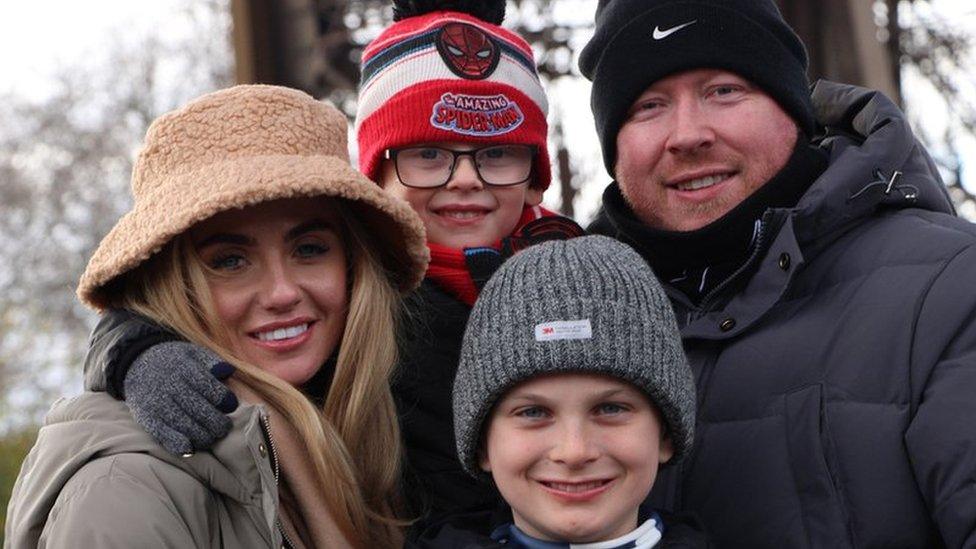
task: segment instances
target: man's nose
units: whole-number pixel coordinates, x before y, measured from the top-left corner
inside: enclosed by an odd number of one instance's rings
[[[685,99],[677,102],[671,118],[671,126],[667,144],[668,150],[674,154],[693,153],[710,146],[714,143],[715,139],[712,122],[698,101],[693,99]]]
[[[482,189],[484,185],[479,176],[476,169],[474,156],[469,155],[458,157],[454,167],[454,171],[447,185],[447,189],[460,190],[468,190],[470,191]]]

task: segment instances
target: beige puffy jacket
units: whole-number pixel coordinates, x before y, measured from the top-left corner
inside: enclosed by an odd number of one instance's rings
[[[276,478],[272,450],[266,442],[266,416],[262,406],[243,405],[231,415],[234,429],[210,451],[184,458],[167,453],[134,422],[126,406],[104,393],[87,393],[73,398],[58,400],[50,411],[36,443],[23,464],[12,493],[4,535],[4,549],[44,547],[96,547],[100,548],[163,547],[169,548],[210,547],[256,548],[281,547],[283,542],[278,526]]]

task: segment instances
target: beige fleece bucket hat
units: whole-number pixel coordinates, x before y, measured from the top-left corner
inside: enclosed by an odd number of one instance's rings
[[[148,131],[132,173],[133,206],[100,243],[80,280],[77,293],[81,301],[99,310],[107,307],[113,286],[126,274],[150,258],[176,236],[219,212],[283,198],[322,196],[344,199],[375,240],[383,265],[403,293],[416,287],[423,278],[429,259],[422,222],[407,204],[390,196],[350,165],[347,148],[347,119],[337,109],[298,90],[267,85],[242,85],[208,94],[154,120]]]

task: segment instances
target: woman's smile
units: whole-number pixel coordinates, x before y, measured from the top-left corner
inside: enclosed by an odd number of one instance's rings
[[[192,232],[197,251],[207,268],[207,278],[217,315],[231,338],[231,345],[241,358],[297,386],[311,378],[338,346],[344,329],[348,301],[346,252],[339,229],[340,219],[326,200],[288,199],[219,214],[194,228]]]

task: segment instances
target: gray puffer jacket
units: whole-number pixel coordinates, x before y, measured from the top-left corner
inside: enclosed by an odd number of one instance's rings
[[[277,526],[277,491],[272,452],[267,444],[263,407],[245,404],[232,414],[233,430],[210,451],[184,458],[167,453],[134,422],[125,404],[104,393],[90,393],[58,401],[51,409],[35,445],[24,462],[11,497],[4,535],[6,549],[51,547],[127,548],[131,547],[202,548],[265,548],[282,546],[282,537]]]
[[[766,212],[760,246],[747,265],[695,307],[673,287],[670,293],[697,382],[700,412],[695,450],[681,466],[661,472],[652,497],[653,503],[677,511],[697,513],[720,547],[817,548],[976,547],[976,226],[955,217],[945,189],[928,155],[915,139],[902,112],[880,93],[821,81],[812,92],[819,121],[827,127],[827,137],[817,143],[830,153],[829,166],[793,208]],[[592,228],[641,248],[640,235],[622,229],[619,214],[608,213]]]

